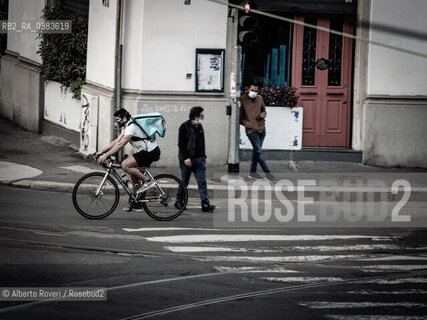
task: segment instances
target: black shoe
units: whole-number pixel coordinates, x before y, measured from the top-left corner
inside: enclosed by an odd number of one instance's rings
[[[275,177],[270,173],[266,173],[265,181],[266,180],[269,182],[275,182],[277,181]]]
[[[181,210],[183,206],[183,202],[175,202],[174,206],[175,206],[176,209]],[[186,210],[186,208],[183,209]]]
[[[142,204],[141,202],[133,201],[132,198],[129,198],[129,206],[130,207],[126,208],[127,211],[133,211],[131,210],[138,211],[142,211]],[[125,210],[125,208],[123,209]]]
[[[210,212],[214,210],[215,208],[215,206],[213,205],[208,204],[210,203],[204,203],[202,206],[202,212]]]
[[[255,172],[251,172],[248,176],[248,178],[258,180],[262,180],[263,178],[262,176]]]

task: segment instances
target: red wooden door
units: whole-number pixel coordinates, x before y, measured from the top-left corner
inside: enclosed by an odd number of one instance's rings
[[[352,39],[295,24],[293,36],[293,57],[292,86],[298,89],[299,103],[303,108],[303,146],[310,147],[350,147],[350,139],[351,74],[352,58]],[[315,18],[298,16],[295,20],[302,21],[322,27],[352,34],[353,28],[350,20],[342,17],[332,18]]]

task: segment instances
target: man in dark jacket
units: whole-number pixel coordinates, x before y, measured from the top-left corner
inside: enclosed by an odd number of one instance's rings
[[[206,179],[206,166],[205,162],[206,158],[204,133],[202,124],[204,117],[203,113],[204,109],[198,105],[190,109],[189,120],[185,122],[180,126],[179,131],[178,148],[179,146],[179,159],[182,177],[182,181],[187,187],[192,173],[194,173],[198,185],[202,206],[202,211],[205,212],[213,211],[216,207],[209,203]],[[178,208],[181,208],[183,204],[183,193],[181,189],[178,189],[177,196],[177,201],[174,205]]]

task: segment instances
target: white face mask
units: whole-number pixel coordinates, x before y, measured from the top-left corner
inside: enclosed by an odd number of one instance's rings
[[[203,120],[199,119],[200,120],[192,120],[193,125],[202,125],[203,124]]]
[[[254,91],[249,91],[248,96],[252,99],[256,98],[256,97],[258,93]]]

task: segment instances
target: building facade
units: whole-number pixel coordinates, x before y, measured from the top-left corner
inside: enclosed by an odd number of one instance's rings
[[[88,109],[74,108],[82,122],[78,128],[64,128],[79,137],[81,151],[89,153],[106,146],[114,137],[112,113],[120,103],[134,114],[157,111],[162,113],[167,122],[167,135],[159,141],[163,153],[159,165],[177,165],[177,133],[180,124],[185,121],[192,106],[199,105],[205,109],[205,123],[208,163],[214,165],[235,164],[239,159],[237,109],[240,92],[248,82],[257,81],[260,85],[291,86],[298,89],[299,104],[304,110],[301,151],[265,153],[275,159],[313,159],[314,154],[327,154],[338,159],[345,153],[356,154],[365,165],[427,167],[427,140],[423,138],[427,133],[427,85],[424,81],[427,67],[426,20],[422,17],[427,10],[427,2],[420,0],[379,0],[291,1],[261,0],[249,1],[251,8],[247,14],[234,7],[244,5],[247,1],[230,1],[230,7],[221,1],[201,0],[182,1],[170,0],[90,0],[88,8],[89,21],[86,84],[82,91],[82,104],[88,103]],[[40,132],[45,118],[45,85],[40,76],[40,58],[37,53],[38,40],[31,34],[9,33],[7,54],[2,58],[0,112],[27,129]],[[10,0],[9,19],[20,19],[31,14],[39,17],[46,0]],[[256,13],[253,9],[270,13],[276,17],[267,17]],[[280,127],[268,128],[268,134],[275,134]],[[330,33],[321,28],[332,29],[338,33]],[[245,160],[245,153],[241,151],[240,158]],[[357,38],[347,37],[341,33],[350,34]],[[119,85],[121,96],[116,93]]]

